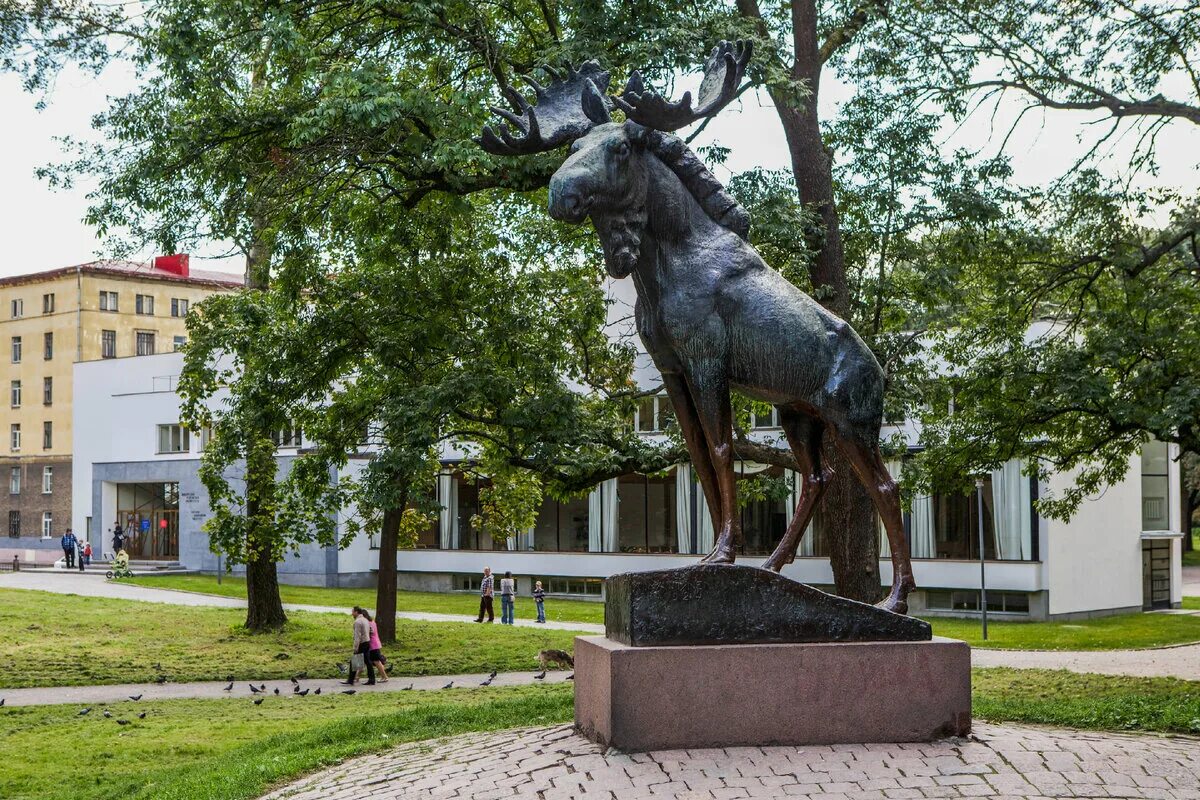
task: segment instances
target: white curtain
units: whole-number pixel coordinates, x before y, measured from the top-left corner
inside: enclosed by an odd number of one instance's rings
[[[593,489],[589,495],[589,552],[617,552],[618,548],[617,536],[618,530],[618,478],[604,481]]]
[[[439,517],[439,544],[442,549],[459,549],[459,536],[457,520],[457,484],[452,473],[440,473],[438,477],[438,501],[441,506]]]
[[[1032,545],[1031,528],[1032,520],[1030,479],[1022,473],[1022,462],[1018,460],[1009,460],[999,469],[992,472],[993,516],[995,535],[995,557],[1001,560],[1028,560],[1031,556]]]
[[[880,519],[880,552],[881,558],[891,558],[890,542],[884,525],[882,519]],[[899,459],[888,459],[885,463],[888,472],[895,482],[899,483],[902,469],[903,462]]]
[[[697,543],[697,553],[702,554],[707,554],[712,551],[715,544],[713,521],[709,512],[704,490],[702,485],[697,481],[692,484],[696,493],[696,504],[699,529]]]
[[[687,554],[692,552],[692,525],[691,506],[693,481],[691,468],[689,464],[680,464],[675,469],[676,491],[675,495],[676,511],[677,545],[679,554]]]
[[[910,533],[911,541],[911,554],[913,558],[935,558],[937,554],[935,537],[933,500],[931,496],[926,495],[913,497],[912,504]]]

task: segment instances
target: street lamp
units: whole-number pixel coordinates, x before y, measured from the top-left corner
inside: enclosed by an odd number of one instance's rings
[[[983,491],[984,481],[982,477],[976,477],[976,484],[977,516],[980,568],[980,605],[982,617],[982,637],[985,642],[988,638],[986,582],[983,515]]]

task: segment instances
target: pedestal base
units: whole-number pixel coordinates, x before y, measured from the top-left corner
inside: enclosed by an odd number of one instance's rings
[[[782,744],[789,745],[926,741],[969,733],[971,721],[970,654],[966,643],[937,637],[931,641],[630,647],[598,635],[575,638],[575,722],[579,732],[598,743],[628,751]]]

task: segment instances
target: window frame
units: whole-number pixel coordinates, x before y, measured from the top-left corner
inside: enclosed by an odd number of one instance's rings
[[[42,297],[43,301],[43,315],[55,313],[55,293],[51,292],[52,293],[44,293]]]
[[[23,298],[12,298],[10,308],[11,313],[10,315],[10,319],[19,319],[23,318]]]
[[[52,421],[43,421],[43,450],[49,450],[53,449],[53,426]]]
[[[43,360],[53,360],[54,354],[54,340],[53,331],[48,331],[43,334]]]
[[[119,291],[100,290],[99,310],[104,312],[119,313]]]
[[[21,452],[22,440],[22,432],[20,423],[10,423],[10,452]]]
[[[117,338],[115,330],[109,330],[101,329],[101,359],[113,358],[117,358]],[[107,348],[106,345],[111,345],[111,348]],[[111,349],[111,353],[108,353],[109,349]]]
[[[10,408],[15,409],[21,409],[23,397],[22,381],[18,379],[10,381]]]
[[[53,376],[43,376],[43,406],[53,406]]]
[[[176,298],[174,296],[171,300],[171,317],[180,318],[186,317],[189,312],[190,303],[187,298]]]
[[[135,314],[145,316],[155,316],[154,307],[154,295],[144,294],[135,294]]]
[[[22,363],[23,351],[23,341],[22,336],[11,336],[11,354],[12,358],[11,363],[17,364]]]
[[[156,454],[163,455],[190,453],[190,430],[179,422],[158,424],[156,428]],[[164,439],[164,432],[167,436],[166,442],[169,448],[179,447],[179,449],[163,449]]]
[[[42,488],[41,493],[44,495],[48,495],[53,494],[53,466],[47,465],[43,467],[42,476]]]
[[[156,345],[156,331],[137,330],[135,333],[135,356],[147,356],[157,354]],[[149,352],[143,352],[143,342],[149,341]]]
[[[43,511],[41,521],[41,538],[44,539],[53,539],[53,511]]]
[[[21,466],[14,466],[10,468],[9,495],[20,495],[22,490],[23,476],[23,471]]]

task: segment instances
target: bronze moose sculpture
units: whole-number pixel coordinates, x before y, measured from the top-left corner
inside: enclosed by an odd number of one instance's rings
[[[822,437],[827,430],[870,495],[887,531],[894,570],[891,590],[882,607],[906,614],[908,593],[915,588],[896,485],[886,469],[878,447],[883,409],[884,373],[871,352],[852,327],[770,268],[748,242],[749,216],[674,131],[719,112],[735,97],[751,55],[751,44],[722,42],[710,55],[694,109],[690,92],[674,103],[647,89],[636,71],[620,96],[606,96],[610,74],[593,61],[565,71],[546,70],[554,80],[544,87],[529,79],[537,98],[533,105],[513,89],[507,95],[521,113],[492,109],[518,130],[485,127],[479,144],[495,155],[520,155],[546,151],[570,143],[570,155],[550,180],[549,212],[553,218],[579,224],[590,217],[601,240],[607,272],[616,280],[632,275],[637,293],[635,316],[640,337],[661,375],[714,521],[715,546],[703,561],[733,564],[741,536],[735,482],[730,390],[773,404],[803,480],[802,496],[782,540],[763,566],[777,572],[791,562],[831,473],[820,457]],[[611,121],[614,108],[624,112],[625,123]]]

